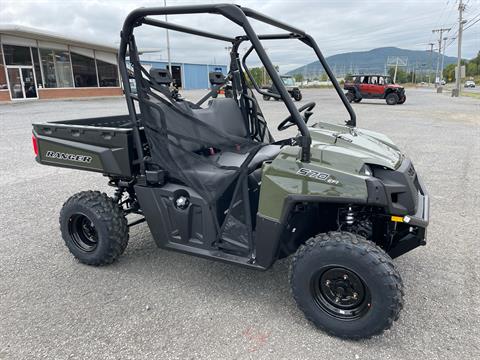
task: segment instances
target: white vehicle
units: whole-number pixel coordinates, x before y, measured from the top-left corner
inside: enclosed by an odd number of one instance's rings
[[[465,88],[475,88],[476,85],[474,81],[472,80],[467,80],[464,85]]]

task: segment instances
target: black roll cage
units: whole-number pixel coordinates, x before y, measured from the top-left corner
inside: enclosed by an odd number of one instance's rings
[[[250,41],[251,46],[242,59],[242,66],[257,92],[282,99],[301,134],[297,141],[301,148],[301,162],[310,162],[310,155],[311,137],[305,122],[293,102],[283,84],[280,77],[261,44],[261,40],[298,39],[313,49],[349,114],[351,118],[345,122],[347,126],[356,127],[356,116],[314,39],[303,31],[250,9],[232,4],[211,4],[202,5],[141,8],[132,11],[125,19],[121,33],[121,38],[118,58],[120,71],[131,121],[141,174],[145,172],[143,148],[139,129],[140,124],[137,118],[134,103],[135,95],[131,93],[127,65],[127,46],[130,59],[139,62],[138,53],[133,34],[134,28],[144,24],[213,39],[232,43],[231,58],[238,76],[239,68],[238,47],[244,41]],[[202,14],[200,13],[217,14],[221,15],[235,23],[244,29],[245,35],[231,37],[195,29],[147,17],[148,16],[192,14]],[[278,95],[262,90],[254,80],[246,64],[246,59],[254,48],[278,92]],[[248,17],[287,31],[288,33],[257,35],[249,22]],[[142,74],[135,74],[136,78]]]

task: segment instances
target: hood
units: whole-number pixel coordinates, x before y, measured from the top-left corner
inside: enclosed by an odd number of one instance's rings
[[[389,138],[382,134],[362,129],[324,123],[319,123],[309,128],[312,140],[311,151],[313,161],[320,161],[327,164],[335,164],[338,166],[343,167],[345,171],[353,171],[358,172],[364,164],[369,164],[376,165],[388,168],[392,170],[398,168],[404,156]]]

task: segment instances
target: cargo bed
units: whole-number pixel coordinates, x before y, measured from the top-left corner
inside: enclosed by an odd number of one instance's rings
[[[98,172],[111,176],[130,178],[134,172],[135,152],[131,125],[129,115],[114,116],[68,120],[33,124],[33,140],[36,145],[36,160],[42,164]]]

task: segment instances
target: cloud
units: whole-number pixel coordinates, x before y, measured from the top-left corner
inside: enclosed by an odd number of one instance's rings
[[[457,14],[455,0],[418,1],[406,0],[393,3],[389,0],[349,1],[311,1],[303,0],[251,1],[245,0],[237,3],[257,10],[277,19],[303,29],[313,36],[326,56],[349,51],[360,51],[385,46],[422,50],[427,48],[427,43],[436,41],[436,37],[430,30],[440,26],[453,26],[450,36],[455,36]],[[162,1],[115,1],[105,0],[36,1],[2,0],[0,11],[0,22],[25,25],[87,40],[113,45],[118,45],[121,26],[126,15],[136,7],[164,5]],[[226,44],[170,31],[172,60],[182,62],[208,62],[227,63]],[[313,52],[298,42],[290,41],[266,42],[267,50],[273,61],[285,71],[315,60]],[[169,21],[222,34],[237,35],[243,32],[238,26],[217,15],[191,15],[187,16],[170,16]],[[159,55],[148,55],[166,59],[165,32],[160,29],[143,27],[135,34],[140,48],[157,48],[162,50]],[[480,22],[464,33],[463,57],[473,58],[480,48]],[[475,16],[480,8],[480,0],[470,0],[467,7],[466,18]],[[177,5],[213,3],[213,1],[181,1],[167,0],[168,5]],[[253,21],[254,28],[258,31],[272,31],[266,25]],[[456,41],[446,51],[447,55],[456,56]]]

